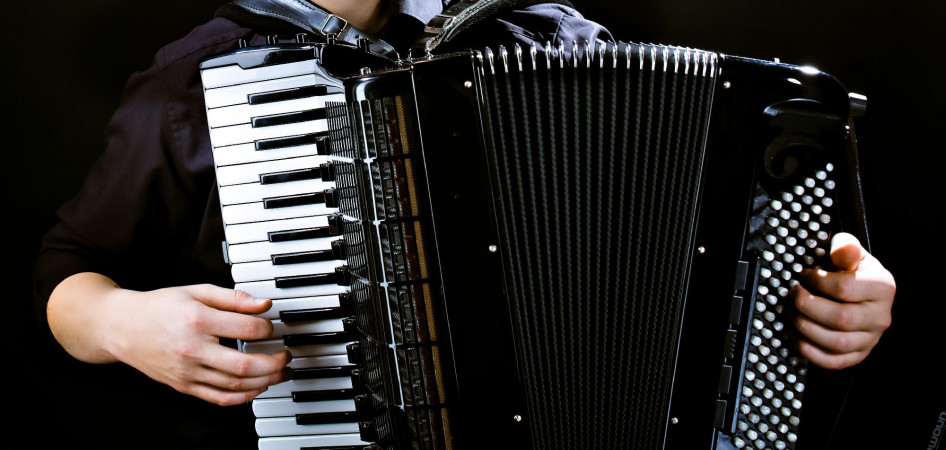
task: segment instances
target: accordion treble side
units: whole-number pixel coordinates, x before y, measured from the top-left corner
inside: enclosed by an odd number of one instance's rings
[[[825,264],[832,234],[850,231],[866,242],[851,114],[853,97],[832,77],[811,69],[677,47],[612,43],[586,47],[498,48],[417,59],[343,78],[343,101],[334,83],[320,108],[326,124],[313,139],[329,167],[320,166],[321,180],[335,183],[321,197],[328,212],[315,212],[345,249],[332,254],[334,272],[320,275],[319,282],[345,288],[301,294],[287,275],[271,298],[293,299],[337,295],[330,308],[341,319],[337,330],[299,332],[301,343],[334,346],[315,357],[342,356],[343,388],[352,401],[351,414],[339,420],[288,411],[298,426],[274,438],[291,441],[308,422],[348,422],[357,444],[379,448],[479,448],[499,441],[520,448],[798,448],[818,444],[830,430],[817,430],[815,415],[837,413],[838,400],[819,387],[841,380],[808,366],[789,341],[792,308],[786,297],[802,268]],[[307,396],[299,386],[286,392],[297,404],[333,396]],[[331,68],[329,53],[316,51],[318,64]]]

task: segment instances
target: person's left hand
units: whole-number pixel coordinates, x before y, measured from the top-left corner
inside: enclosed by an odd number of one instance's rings
[[[846,233],[839,233],[832,238],[830,257],[837,271],[829,271],[819,268],[802,270],[801,284],[792,288],[792,296],[798,313],[795,320],[795,325],[799,333],[798,348],[802,355],[815,364],[828,369],[838,370],[856,365],[863,361],[878,343],[882,335],[891,324],[891,312],[897,286],[892,274],[875,258],[865,250],[854,236]]]

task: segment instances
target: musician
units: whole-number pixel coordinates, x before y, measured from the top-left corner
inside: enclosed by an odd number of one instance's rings
[[[120,105],[107,128],[107,149],[91,170],[79,193],[59,210],[59,221],[46,236],[36,264],[37,299],[44,308],[52,337],[72,358],[89,363],[122,368],[102,371],[116,391],[148,401],[140,410],[117,408],[116,419],[128,424],[127,435],[148,434],[146,448],[151,443],[169,448],[256,447],[253,418],[246,403],[271,386],[288,379],[289,352],[270,355],[241,353],[230,345],[235,340],[265,339],[273,331],[270,321],[249,316],[267,310],[272,302],[223,287],[233,283],[219,246],[224,239],[198,66],[201,59],[236,48],[238,38],[246,38],[251,45],[263,43],[271,30],[247,28],[228,19],[215,18],[158,51],[151,67],[130,77]],[[798,312],[799,349],[814,363],[835,370],[863,362],[890,324],[895,285],[892,275],[849,234],[835,237],[831,256],[838,270],[809,270],[804,273],[804,286],[792,290]],[[505,12],[470,29],[454,46],[563,41],[591,42],[612,39],[610,32],[563,5],[541,4]],[[352,25],[393,45],[402,52],[420,35],[424,24],[451,2],[435,0],[311,0],[313,4],[348,20]]]

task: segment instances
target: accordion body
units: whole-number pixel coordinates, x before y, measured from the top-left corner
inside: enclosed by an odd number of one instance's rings
[[[261,448],[481,448],[490,445],[519,448],[805,448],[822,445],[830,434],[822,417],[838,413],[844,377],[809,366],[790,341],[792,307],[786,296],[802,268],[826,264],[832,234],[845,230],[867,242],[852,119],[864,102],[827,74],[812,69],[679,47],[622,43],[585,46],[502,47],[379,64],[355,46],[301,43],[247,48],[206,61],[202,68],[230,262],[237,288],[273,300],[274,340],[241,343],[245,351],[292,350],[295,379],[274,387],[253,402]],[[249,110],[238,119],[216,122],[233,107]],[[258,190],[248,199],[228,200],[233,189]],[[219,90],[242,91],[229,101],[211,101]],[[302,74],[259,75],[296,64]],[[241,247],[266,247],[256,258],[241,256]],[[227,181],[231,170],[249,171],[243,180]],[[303,81],[291,86],[272,82],[297,77]],[[235,148],[251,159],[228,160]],[[240,127],[251,130],[247,136],[228,138]],[[251,237],[237,237],[246,228],[261,229]]]

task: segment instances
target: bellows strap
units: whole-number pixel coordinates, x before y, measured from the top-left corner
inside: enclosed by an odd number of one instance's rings
[[[348,21],[325,10],[306,0],[235,0],[217,9],[216,16],[225,17],[244,25],[278,28],[280,24],[288,23],[319,36],[326,37],[334,35],[336,40],[358,45],[359,40],[366,39],[371,52],[398,60],[398,54],[391,45],[352,26]]]
[[[573,7],[567,0],[460,0],[436,16],[427,24],[423,36],[415,42],[411,49],[412,56],[420,56],[432,54],[437,47],[447,43],[477,22],[507,9],[526,7],[544,3],[553,3]]]
[[[228,18],[236,22],[250,26],[277,28],[288,23],[308,32],[325,37],[333,34],[337,40],[355,44],[362,39],[367,39],[370,51],[396,60],[400,58],[397,52],[391,45],[352,26],[348,21],[325,10],[306,0],[233,0],[217,9],[216,16]],[[438,46],[448,43],[475,23],[508,9],[525,7],[545,3],[551,3],[574,7],[567,0],[460,0],[447,8],[428,23],[423,34],[411,47],[412,56],[422,56],[432,54]]]

